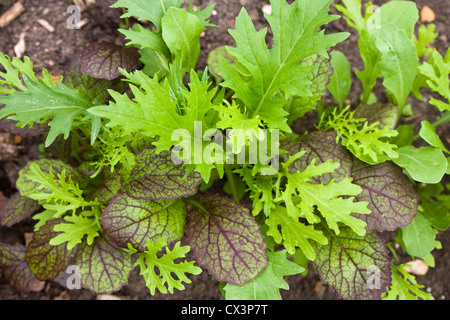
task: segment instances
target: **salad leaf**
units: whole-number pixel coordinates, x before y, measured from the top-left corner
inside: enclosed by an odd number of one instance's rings
[[[351,85],[351,69],[350,64],[348,60],[344,54],[340,51],[334,50],[331,54],[331,64],[334,71],[330,79],[330,82],[327,87],[330,92],[334,98],[338,102],[338,106],[342,109],[344,106],[345,101],[350,91]]]
[[[6,201],[0,209],[0,225],[3,226],[10,227],[15,224],[29,217],[36,211],[41,207],[38,202],[34,200],[24,196],[17,192]]]
[[[181,246],[178,241],[172,250],[167,247],[167,243],[164,238],[160,238],[153,243],[149,239],[147,242],[147,248],[145,252],[139,254],[135,266],[139,266],[140,270],[140,274],[145,278],[146,285],[149,289],[151,294],[154,295],[157,289],[164,294],[168,292],[173,293],[174,289],[183,290],[185,289],[183,282],[188,284],[192,282],[186,275],[186,273],[197,275],[202,272],[201,268],[194,266],[194,262],[185,261],[178,263],[174,261],[180,258],[185,258],[186,253],[190,251],[190,246]],[[136,250],[129,244],[127,252],[136,254]],[[166,253],[161,256],[157,254],[166,246]],[[157,274],[156,268],[159,272]]]
[[[189,220],[186,230],[188,241],[199,265],[206,268],[218,281],[225,281],[234,285],[242,285],[254,279],[267,265],[267,246],[259,229],[258,225],[245,207],[237,204],[232,200],[221,196],[200,196],[188,211]]]
[[[413,220],[411,224],[401,229],[401,232],[403,243],[407,252],[412,256],[420,258],[424,258],[434,249],[435,245],[435,239],[436,235],[434,231],[430,222],[419,212]]]
[[[157,202],[153,201],[139,200],[128,197],[126,194],[118,194],[109,204],[105,209],[101,219],[104,234],[108,236],[110,240],[119,246],[125,248],[130,244],[139,251],[145,251],[147,247],[147,240],[154,242],[161,237],[166,238],[166,241],[170,243],[180,240],[183,236],[186,224],[186,210],[183,201],[179,200],[175,200],[171,201],[163,200]]]
[[[391,282],[391,260],[387,249],[384,244],[384,241],[378,237],[375,233],[368,233],[363,236],[359,236],[347,227],[342,229],[340,234],[336,235],[330,232],[325,233],[328,237],[329,241],[327,245],[313,244],[316,248],[317,256],[313,263],[316,271],[324,283],[329,284],[340,299],[378,300]]]
[[[299,274],[305,269],[287,259],[285,250],[275,252],[268,251],[268,266],[253,280],[241,286],[226,284],[223,289],[225,292],[225,300],[281,300],[280,289],[289,290],[289,285],[284,281],[284,276]]]

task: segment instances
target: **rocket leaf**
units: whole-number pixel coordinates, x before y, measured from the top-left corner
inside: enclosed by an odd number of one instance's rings
[[[241,286],[226,284],[224,288],[225,294],[225,299],[230,300],[281,300],[280,289],[289,290],[289,285],[285,282],[284,277],[285,276],[298,274],[304,271],[304,268],[290,261],[286,257],[286,250],[280,250],[282,251],[274,252],[268,251],[268,266],[253,280]]]
[[[329,284],[340,298],[345,299],[372,300],[378,300],[391,282],[391,260],[387,249],[383,241],[374,233],[368,233],[363,236],[357,235],[348,228],[342,228],[341,232],[338,236],[330,232],[324,232],[328,237],[329,242],[325,245],[314,244],[317,254],[317,259],[313,262],[316,271],[324,283]]]
[[[267,255],[266,250],[267,246],[259,229],[258,225],[245,207],[237,204],[232,200],[224,197],[216,196],[202,196],[197,199],[188,212],[189,220],[186,231],[189,243],[199,265],[206,268],[218,281],[224,281],[236,285],[242,285],[255,278],[267,265]]]
[[[126,248],[128,243],[138,250],[143,252],[146,248],[147,240],[154,242],[161,237],[165,237],[169,243],[179,240],[183,237],[186,224],[186,210],[183,201],[179,200],[168,201],[166,200],[156,201],[139,200],[129,197],[125,194],[120,194],[113,199],[105,209],[101,219],[104,233],[109,236],[109,240],[121,247]]]

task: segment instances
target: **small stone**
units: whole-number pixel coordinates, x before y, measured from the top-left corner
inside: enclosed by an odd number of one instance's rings
[[[420,259],[415,259],[417,260],[410,261],[405,264],[410,265],[406,267],[404,267],[404,270],[411,274],[418,275],[424,275],[428,272],[429,268],[429,267],[424,261]]]
[[[421,8],[420,13],[420,21],[423,23],[429,22],[433,22],[434,21],[436,17],[434,12],[430,7],[425,5],[425,6]]]

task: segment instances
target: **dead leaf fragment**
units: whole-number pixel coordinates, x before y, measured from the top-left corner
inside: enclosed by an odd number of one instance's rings
[[[22,3],[21,2],[17,2],[1,16],[0,17],[0,28],[2,28],[8,25],[24,11],[24,7]]]
[[[408,266],[404,267],[404,270],[411,274],[418,275],[424,275],[428,272],[429,268],[429,267],[424,261],[420,259],[415,259],[417,260],[410,261],[406,263]]]
[[[123,300],[119,297],[114,295],[108,294],[100,294],[102,295],[97,295],[96,300]]]
[[[52,33],[53,31],[54,33],[55,29],[47,20],[43,19],[38,19],[37,22],[48,31]]]
[[[421,8],[420,13],[420,21],[423,23],[429,22],[433,22],[434,21],[436,17],[434,12],[430,7],[425,5],[425,6]]]
[[[43,290],[45,286],[46,282],[45,281],[41,281],[36,278],[37,279],[33,279],[28,283],[27,288],[30,291],[35,292],[39,292]]]
[[[28,248],[29,243],[33,240],[34,234],[33,232],[25,232],[24,234],[25,244]]]
[[[65,290],[61,292],[62,293],[53,299],[55,300],[71,300],[71,296],[68,291]]]
[[[14,46],[14,50],[16,57],[20,59],[24,54],[26,50],[25,37],[26,33],[24,32],[20,34],[20,37],[18,43]]]

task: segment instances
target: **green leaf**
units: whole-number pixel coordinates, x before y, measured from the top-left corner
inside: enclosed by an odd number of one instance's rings
[[[126,194],[118,194],[109,204],[105,209],[101,218],[103,233],[109,237],[108,239],[121,247],[126,248],[128,243],[141,252],[146,250],[147,240],[154,242],[162,236],[170,243],[180,240],[183,236],[186,225],[186,209],[183,201],[179,200],[168,201],[166,200],[156,201],[137,200],[127,196]]]
[[[314,248],[308,240],[312,240],[324,245],[328,244],[328,239],[323,235],[322,231],[315,229],[313,225],[306,225],[298,220],[288,215],[286,208],[278,205],[276,208],[272,210],[269,217],[265,220],[265,224],[270,227],[267,231],[267,235],[272,236],[276,243],[283,244],[289,254],[294,254],[297,247],[301,249],[305,255],[309,260],[313,260],[317,257]]]
[[[436,28],[435,24],[432,23],[427,25],[423,24],[419,26],[418,31],[418,38],[414,37],[413,39],[415,43],[417,50],[417,54],[419,58],[420,58],[432,52],[433,50],[434,49],[430,48],[430,44],[437,38],[439,34],[436,32],[434,32]]]
[[[410,225],[401,229],[402,239],[406,249],[406,252],[412,256],[422,258],[426,257],[435,247],[435,238],[436,236],[434,232],[430,222],[419,212],[415,218],[412,221]]]
[[[282,251],[274,252],[268,251],[268,266],[254,279],[241,286],[226,284],[224,288],[226,300],[281,300],[282,298],[279,291],[280,289],[289,290],[289,285],[285,282],[284,277],[285,276],[298,274],[304,271],[304,268],[292,262],[286,258],[286,250],[280,250]]]
[[[189,220],[186,230],[189,244],[192,248],[197,263],[208,270],[218,281],[224,281],[236,285],[242,285],[254,279],[267,265],[267,246],[255,220],[249,213],[247,208],[237,204],[231,199],[215,195],[217,196],[202,196],[191,202],[192,206],[188,211]]]
[[[450,153],[450,152],[445,146],[436,132],[436,128],[430,123],[425,120],[421,122],[421,128],[419,132],[419,136],[423,138],[426,142],[432,146],[437,148],[443,151],[443,152]]]
[[[0,64],[5,70],[4,72],[0,72],[0,94],[4,94],[11,95],[18,90],[23,91],[23,92],[27,91],[27,87],[23,85],[22,78],[23,74],[26,74],[30,77],[37,83],[33,70],[33,64],[29,58],[30,57],[24,57],[24,61],[23,63],[16,57],[12,60],[6,55],[0,52]]]
[[[434,105],[441,111],[445,111],[450,110],[450,47],[443,58],[437,50],[433,50],[428,61],[423,63],[420,67],[420,72],[426,79],[426,83],[429,89],[433,92],[439,93],[441,96],[447,100],[447,102],[437,99],[433,97],[430,100],[430,104]]]
[[[85,241],[79,245],[77,253],[73,263],[80,268],[81,284],[83,288],[88,289],[98,294],[106,294],[117,291],[128,282],[128,277],[133,266],[130,255],[120,248],[110,243],[101,235],[94,239],[93,245],[88,245]]]
[[[202,272],[201,268],[194,266],[194,262],[185,261],[178,263],[175,262],[176,259],[183,258],[190,250],[190,246],[181,246],[178,241],[172,250],[167,247],[167,243],[164,238],[160,238],[153,243],[149,239],[147,242],[147,249],[144,253],[140,253],[135,265],[140,267],[140,274],[145,280],[146,286],[149,288],[151,295],[154,295],[157,289],[164,294],[169,292],[173,295],[174,289],[182,290],[186,289],[183,283],[191,284],[191,280],[187,277],[186,273],[197,275]],[[158,254],[165,246],[167,252],[162,256]],[[135,251],[129,244],[129,252],[134,253]]]
[[[399,157],[392,159],[393,162],[406,170],[411,177],[416,181],[426,183],[431,183],[431,184],[440,182],[445,174],[448,165],[447,160],[442,151],[434,147],[424,147],[416,148],[412,146],[405,146],[395,150]]]
[[[320,212],[325,219],[329,227],[338,235],[340,231],[338,223],[342,223],[350,227],[356,233],[361,236],[366,233],[365,229],[366,223],[359,219],[352,216],[352,213],[368,214],[371,212],[367,207],[368,202],[354,202],[354,196],[358,195],[363,190],[359,186],[351,183],[351,179],[347,178],[337,183],[333,180],[326,185],[312,183],[311,178],[335,171],[339,167],[339,163],[334,163],[329,160],[323,163],[316,165],[316,159],[312,160],[310,165],[302,172],[289,173],[288,170],[290,163],[295,158],[291,158],[287,163],[283,164],[287,181],[285,189],[275,201],[285,203],[287,209],[288,215],[295,219],[301,217],[305,218],[310,223],[316,223],[320,222],[320,218],[315,214],[315,207]],[[296,198],[300,199],[300,203],[294,204]]]
[[[6,104],[6,107],[0,110],[0,119],[9,116],[8,118],[19,121],[19,126],[31,125],[34,123],[40,123],[47,120],[52,119],[48,124],[51,127],[45,142],[46,148],[53,143],[57,136],[61,134],[67,139],[72,128],[75,119],[81,120],[82,115],[87,117],[94,127],[97,123],[97,118],[91,115],[87,114],[87,109],[92,106],[91,101],[80,95],[77,91],[70,88],[59,82],[57,86],[51,87],[42,81],[36,82],[32,81],[27,75],[24,75],[24,79],[27,90],[26,92],[15,92],[10,96],[0,97],[0,104]],[[93,134],[96,135],[96,130],[92,130]]]
[[[180,7],[184,0],[119,0],[110,7],[112,8],[126,8],[127,12],[122,15],[121,18],[133,17],[137,17],[141,20],[148,20],[152,22],[160,31],[161,29],[161,20],[165,14],[167,10],[171,7]]]
[[[70,215],[63,218],[67,223],[63,222],[56,225],[55,224],[54,231],[62,233],[51,239],[50,244],[53,245],[58,245],[67,242],[67,249],[72,250],[77,244],[81,243],[86,235],[86,245],[93,245],[94,239],[100,235],[101,229],[97,220],[95,211],[84,211],[79,215]]]
[[[388,251],[385,246],[384,241],[378,237],[376,233],[368,233],[363,236],[359,236],[348,228],[342,228],[342,232],[338,235],[328,231],[326,234],[330,240],[326,245],[313,244],[316,248],[317,256],[313,263],[316,271],[319,275],[324,283],[329,284],[336,293],[338,297],[343,299],[366,300],[375,300],[380,299],[381,295],[391,283],[391,272],[390,268],[391,262]]]
[[[272,13],[265,16],[272,30],[274,37],[274,44],[272,49],[268,48],[265,39],[267,29],[256,31],[252,21],[246,10],[242,9],[235,23],[235,29],[229,31],[236,42],[236,47],[227,47],[228,52],[234,57],[234,66],[226,60],[221,58],[220,74],[225,81],[221,84],[235,92],[234,97],[241,100],[249,111],[249,119],[258,116],[272,128],[290,132],[290,128],[286,123],[287,112],[282,108],[291,96],[307,96],[311,94],[310,85],[306,75],[315,68],[304,68],[298,63],[313,54],[317,54],[327,57],[326,50],[348,37],[348,33],[325,35],[323,31],[317,32],[321,26],[335,20],[337,16],[328,14],[330,0],[309,1],[303,0],[297,0],[291,6],[285,1],[271,1]]]
[[[162,36],[171,53],[180,60],[182,71],[190,72],[191,69],[195,68],[200,51],[200,42],[199,44],[200,34],[205,30],[200,20],[194,15],[189,13],[183,9],[174,8],[172,7],[167,10],[162,19]]]
[[[334,98],[338,103],[339,107],[342,109],[344,106],[345,101],[350,91],[351,85],[351,67],[349,62],[344,54],[340,51],[334,50],[331,54],[331,64],[334,71],[330,79],[330,82],[327,87],[330,92]]]
[[[382,299],[385,300],[434,300],[432,295],[421,290],[425,286],[417,284],[415,277],[404,270],[404,266],[405,267],[410,265],[404,264],[398,265],[391,264],[392,274],[392,283],[388,290],[383,294]]]

